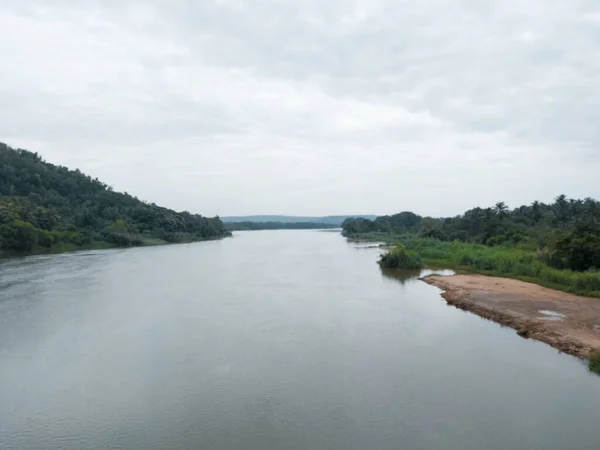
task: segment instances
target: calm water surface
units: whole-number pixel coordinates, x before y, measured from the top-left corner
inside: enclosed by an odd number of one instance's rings
[[[542,344],[521,339],[513,331],[444,305],[437,289],[408,276],[403,280],[384,275],[375,263],[380,251],[348,243],[337,233],[315,231],[243,232],[230,239],[207,243],[26,258],[0,262],[0,449],[254,449],[258,450],[301,449],[537,449],[600,449],[600,378],[587,374],[583,364]]]

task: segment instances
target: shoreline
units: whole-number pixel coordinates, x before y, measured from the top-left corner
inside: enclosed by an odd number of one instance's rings
[[[496,277],[508,278],[532,283],[552,289],[582,296],[600,298],[600,272],[596,271],[580,272],[564,269],[554,268],[538,259],[536,251],[498,246],[488,246],[457,241],[449,242],[428,238],[421,237],[415,234],[395,234],[378,232],[362,234],[342,234],[350,241],[357,241],[381,243],[388,248],[402,245],[405,249],[414,251],[426,265],[433,265],[446,267],[458,271],[463,271]]]
[[[589,297],[582,297],[512,279],[473,274],[459,274],[450,276],[431,275],[421,278],[421,280],[442,290],[441,297],[445,299],[448,305],[473,313],[481,317],[514,329],[520,337],[544,342],[560,351],[582,359],[587,359],[592,355],[600,351],[600,300]]]
[[[2,252],[0,249],[0,261],[8,260],[10,259],[44,255],[55,255],[69,253],[74,253],[83,251],[100,250],[130,249],[137,248],[165,246],[222,240],[234,236],[230,233],[225,235],[204,239],[176,242],[170,242],[157,239],[147,241],[140,245],[121,246],[104,241],[94,241],[90,244],[79,246],[67,244],[59,246],[47,248],[41,247],[36,248],[31,251],[19,252]]]

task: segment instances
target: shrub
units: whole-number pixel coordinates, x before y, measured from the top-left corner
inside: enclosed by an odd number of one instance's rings
[[[52,232],[41,229],[36,229],[37,239],[38,246],[39,245],[43,247],[48,248],[49,248],[53,245],[54,241],[54,236]]]
[[[401,247],[398,247],[390,252],[383,255],[380,260],[380,265],[385,268],[402,269],[418,269],[423,266],[422,262],[418,255]]]
[[[0,247],[7,250],[16,251],[31,251],[37,242],[37,237],[36,228],[30,223],[18,219],[11,222],[0,225]]]

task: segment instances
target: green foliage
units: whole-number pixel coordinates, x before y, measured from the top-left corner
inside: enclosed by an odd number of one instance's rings
[[[49,231],[42,229],[36,229],[36,236],[37,244],[45,248],[51,248],[55,241],[55,234]]]
[[[1,242],[3,247],[13,249],[19,251],[31,251],[37,242],[37,229],[32,224],[19,219],[17,219],[0,225],[0,232]]]
[[[125,221],[121,219],[119,219],[114,221],[112,225],[110,227],[110,231],[116,233],[127,233],[128,231],[128,227]]]
[[[362,218],[351,218],[344,221],[342,225],[344,235],[349,236],[359,234],[372,232],[397,233],[419,229],[422,221],[421,217],[411,212],[402,212],[391,216],[384,216],[378,217],[374,220]]]
[[[415,234],[391,235],[372,234],[368,236],[373,240],[397,244],[400,243],[407,251],[417,255],[425,262],[439,264],[458,269],[465,269],[490,275],[513,278],[536,283],[552,288],[581,295],[600,297],[600,271],[590,270],[583,272],[578,272],[570,270],[562,270],[550,267],[538,258],[535,251],[500,246],[492,247],[479,244],[467,243],[458,241],[448,242],[430,238],[422,238]]]
[[[600,268],[600,224],[591,222],[577,223],[573,229],[559,238],[554,245],[554,252],[553,256],[550,260],[550,264],[560,268],[567,268],[578,271],[584,271],[593,268]]]
[[[41,249],[71,249],[83,246],[122,246],[143,245],[147,242],[186,242],[219,238],[230,234],[219,218],[208,218],[187,212],[180,213],[142,201],[125,193],[114,192],[109,186],[76,170],[72,170],[43,161],[39,155],[25,150],[15,150],[0,142],[0,252],[29,252]]]
[[[596,353],[589,358],[588,365],[589,370],[594,373],[600,375],[600,353]]]
[[[351,236],[353,235],[367,233],[375,231],[375,226],[373,221],[368,219],[362,218],[349,218],[342,223],[343,233],[346,236]]]
[[[458,241],[463,243],[480,244],[490,247],[514,248],[536,253],[545,265],[558,269],[566,269],[582,272],[600,268],[600,203],[590,198],[583,200],[568,199],[562,195],[557,197],[553,205],[537,202],[510,210],[504,202],[498,202],[494,207],[482,208],[474,208],[457,217],[441,218],[419,217],[412,213],[405,212],[391,216],[378,217],[374,221],[362,219],[348,219],[343,224],[343,232],[345,236],[354,237],[376,233],[399,234],[409,233],[425,238],[448,242]],[[489,262],[480,259],[470,260],[473,255],[464,256],[464,265],[474,266],[479,270],[492,270]],[[520,267],[519,272],[527,272],[526,268]]]
[[[394,269],[420,269],[423,265],[421,259],[415,252],[407,251],[403,246],[397,246],[395,249],[381,256],[379,263],[383,268]]]

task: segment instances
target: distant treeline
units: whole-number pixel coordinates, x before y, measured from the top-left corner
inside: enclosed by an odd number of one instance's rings
[[[225,223],[226,228],[231,231],[265,230],[293,230],[316,229],[328,229],[339,228],[339,225],[321,223],[299,222],[288,223],[282,222],[251,222],[247,221],[245,222]]]
[[[405,234],[447,242],[459,242],[484,245],[490,247],[511,247],[536,253],[538,259],[553,268],[580,271],[600,269],[600,202],[590,198],[582,200],[568,198],[564,195],[560,195],[550,204],[537,201],[510,210],[505,203],[501,202],[492,207],[472,209],[459,216],[447,218],[422,217],[412,212],[404,212],[390,216],[379,217],[374,220],[362,219],[347,219],[342,225],[344,235],[349,236],[367,235],[372,233]]]
[[[239,223],[243,222],[262,223],[266,223],[270,222],[277,223],[312,223],[332,225],[340,227],[343,221],[349,218],[364,218],[374,220],[377,216],[372,215],[320,216],[296,216],[274,215],[256,215],[252,216],[230,216],[221,217],[224,223]]]
[[[185,242],[219,238],[230,234],[219,218],[209,218],[187,212],[178,212],[150,203],[144,202],[126,193],[114,192],[111,187],[76,170],[47,163],[36,153],[24,150],[16,150],[0,142],[0,253],[42,251],[56,249],[66,249],[90,246],[129,246],[169,242]]]

